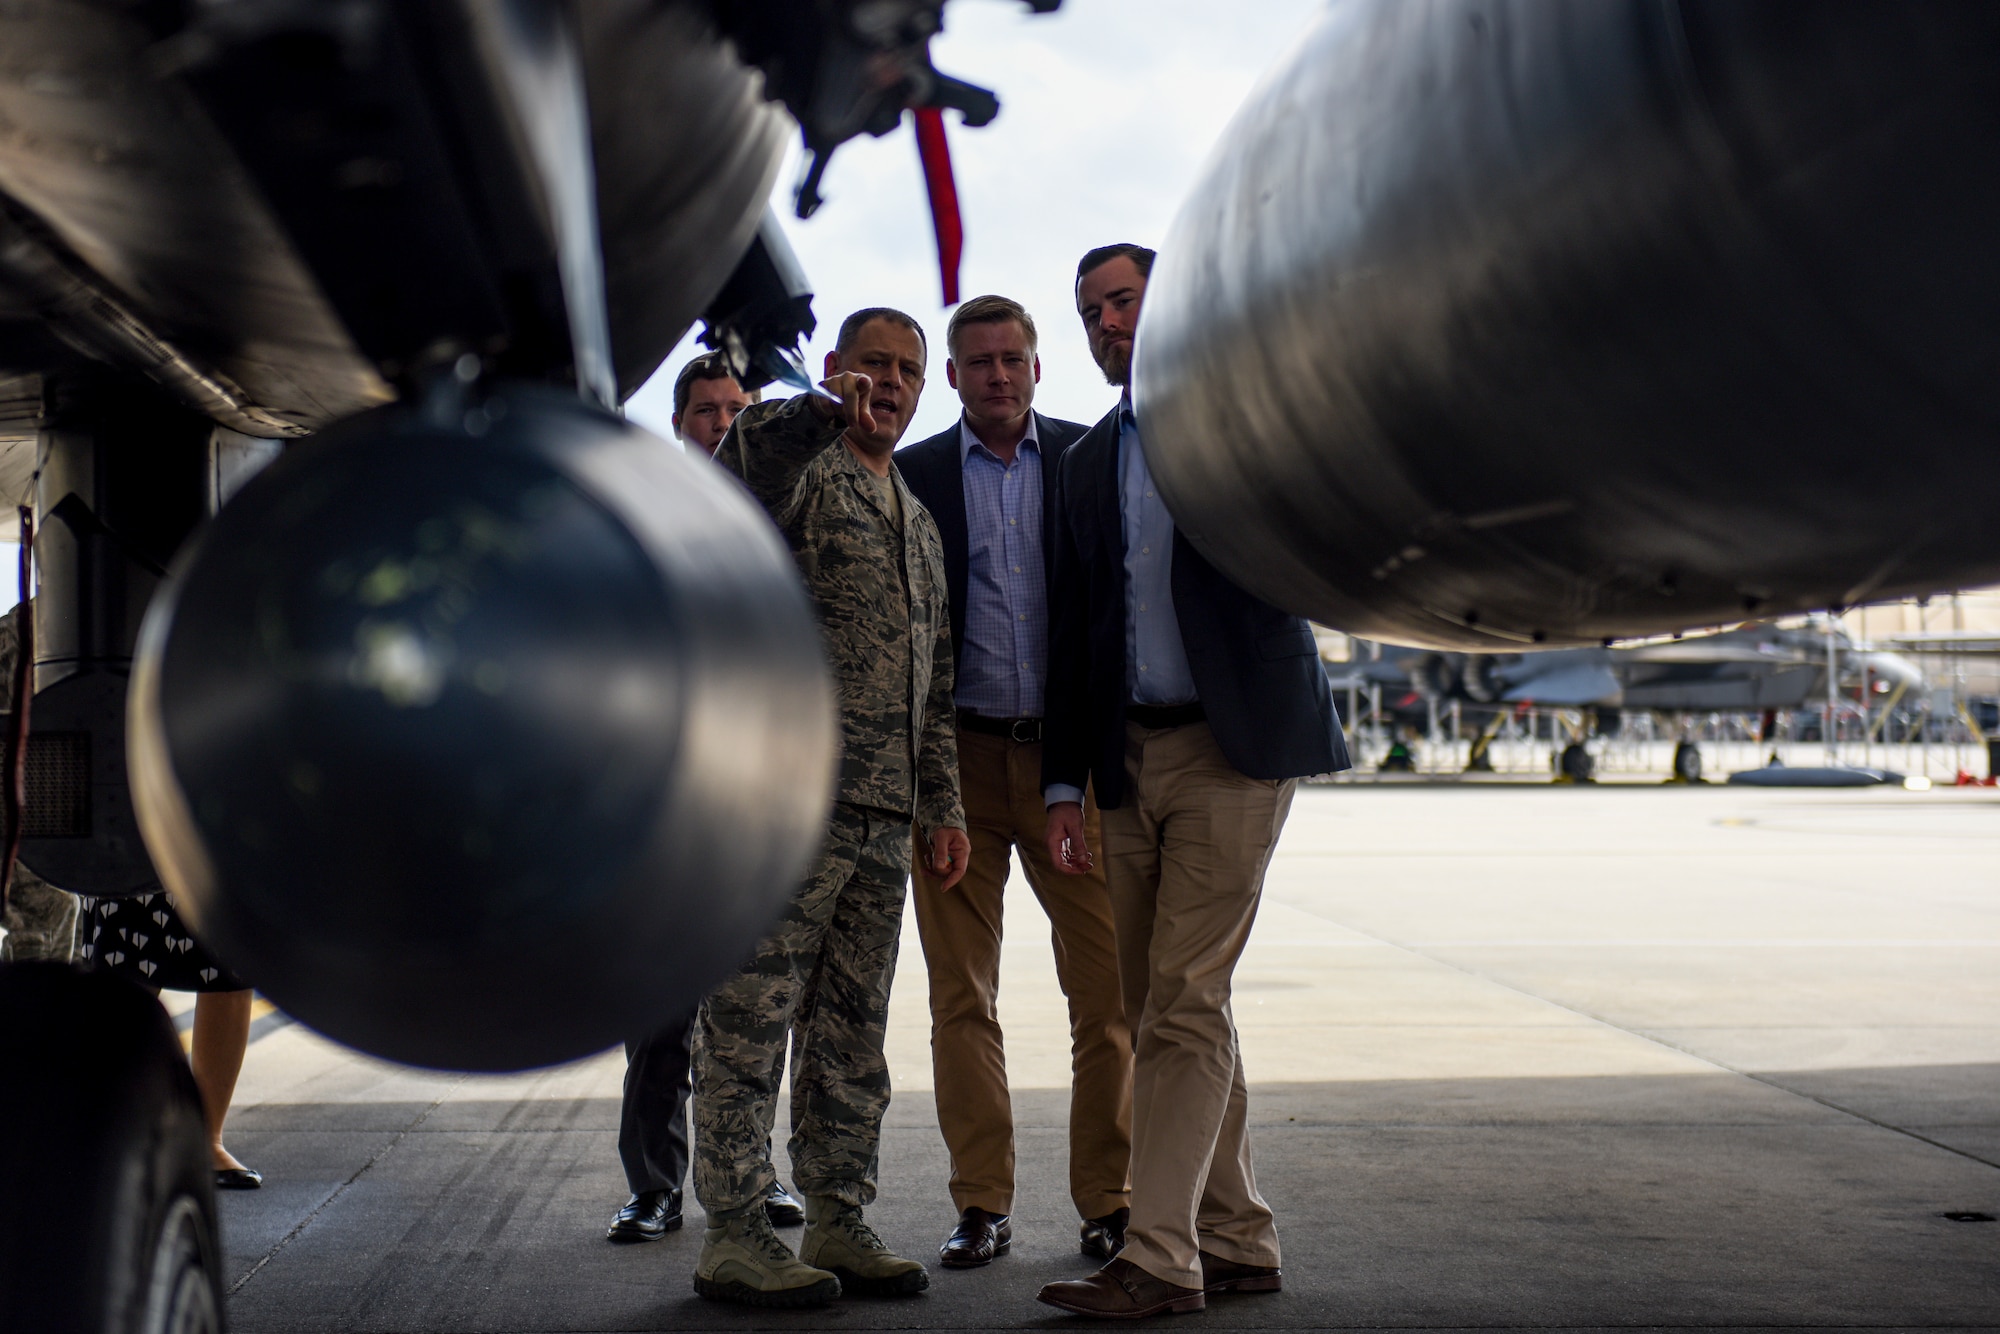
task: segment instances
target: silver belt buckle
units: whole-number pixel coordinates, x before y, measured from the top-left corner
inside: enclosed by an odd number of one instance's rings
[[[1009,731],[1010,739],[1017,743],[1028,744],[1039,742],[1039,736],[1041,720],[1028,718],[1016,718],[1010,722]],[[1033,733],[1032,735],[1023,735],[1024,729]]]

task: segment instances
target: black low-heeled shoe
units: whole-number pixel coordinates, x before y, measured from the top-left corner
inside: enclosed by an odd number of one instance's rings
[[[255,1190],[261,1187],[263,1180],[262,1174],[255,1169],[245,1168],[215,1168],[215,1188],[226,1190]]]
[[[607,1240],[622,1243],[654,1241],[683,1225],[682,1191],[670,1189],[644,1192],[633,1195],[625,1206],[617,1212],[607,1231]]]
[[[783,1227],[803,1225],[806,1221],[805,1209],[801,1202],[778,1182],[774,1181],[764,1197],[763,1206],[768,1220],[775,1226]]]

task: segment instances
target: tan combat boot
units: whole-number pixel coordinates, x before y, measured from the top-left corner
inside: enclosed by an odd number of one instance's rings
[[[835,1274],[800,1261],[778,1237],[761,1206],[707,1228],[693,1281],[694,1290],[703,1297],[758,1307],[793,1308],[826,1305],[841,1295],[841,1284]]]
[[[844,1295],[881,1297],[911,1295],[928,1288],[928,1273],[921,1263],[896,1256],[864,1221],[861,1209],[830,1197],[807,1196],[807,1228],[800,1246],[801,1259],[838,1275]]]

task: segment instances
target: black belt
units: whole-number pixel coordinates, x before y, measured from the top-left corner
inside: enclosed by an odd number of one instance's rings
[[[1020,718],[1004,719],[987,717],[967,709],[961,709],[956,713],[960,729],[976,733],[1003,737],[1019,743],[1041,743],[1043,735],[1043,720],[1039,718]]]
[[[1125,707],[1125,719],[1149,728],[1162,729],[1183,726],[1206,721],[1205,710],[1200,701],[1183,704],[1159,706],[1155,705],[1129,704]]]

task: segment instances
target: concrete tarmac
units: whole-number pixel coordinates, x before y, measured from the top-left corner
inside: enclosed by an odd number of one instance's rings
[[[1236,1014],[1251,1080],[1256,1162],[1286,1247],[1283,1294],[1218,1298],[1174,1329],[2000,1329],[2000,1221],[2000,1151],[2000,800],[1993,793],[1493,785],[1311,787],[1300,792],[1237,983]],[[614,1150],[622,1056],[510,1078],[439,1076],[363,1059],[294,1025],[273,1027],[252,1045],[227,1138],[235,1153],[267,1174],[265,1189],[221,1198],[234,1331],[583,1331],[1082,1327],[1032,1299],[1042,1282],[1087,1273],[1066,1191],[1067,1040],[1043,916],[1017,883],[1001,995],[1018,1119],[1020,1179],[1013,1253],[983,1271],[933,1271],[930,1293],[904,1301],[843,1302],[816,1314],[755,1313],[702,1301],[689,1289],[701,1218],[658,1244],[613,1247],[602,1229],[626,1195]],[[893,1246],[930,1261],[953,1222],[931,1088],[923,962],[911,924],[897,980],[890,1054],[896,1089],[872,1221]]]

